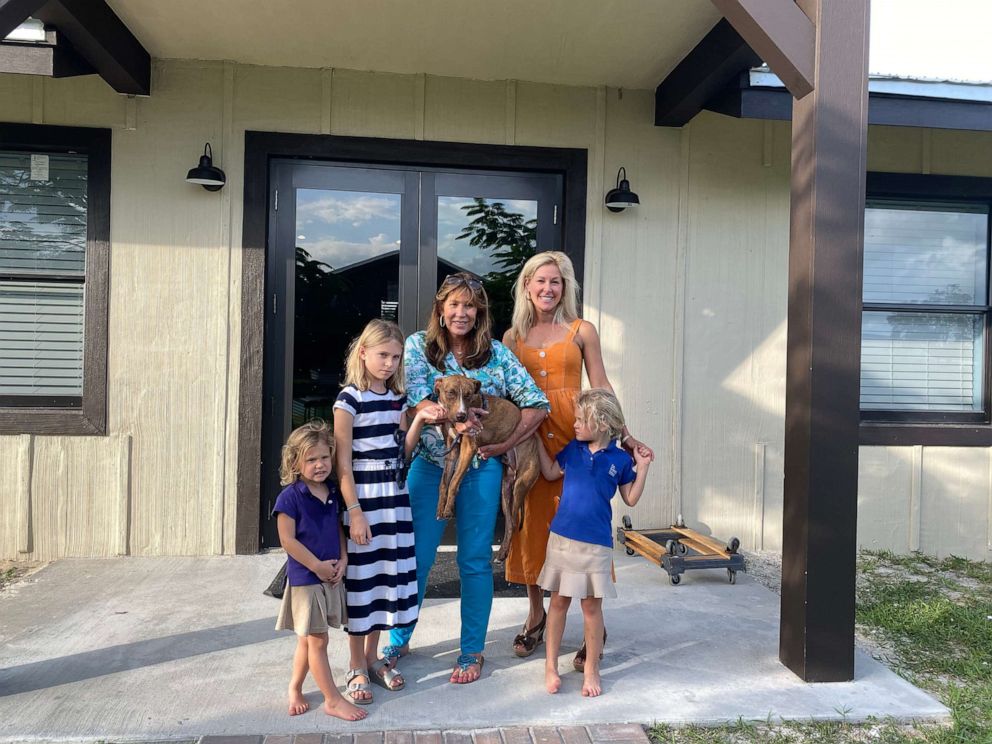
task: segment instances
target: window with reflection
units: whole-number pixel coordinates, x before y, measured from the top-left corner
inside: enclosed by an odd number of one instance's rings
[[[986,420],[988,414],[987,357],[989,238],[989,204],[965,201],[869,199],[865,211],[861,383],[860,389],[862,417],[867,420],[969,422]]]
[[[523,265],[537,250],[537,201],[525,200],[475,198],[438,196],[437,210],[438,260],[437,276],[438,288],[448,274],[466,270],[481,278],[490,301],[494,338],[500,339],[510,325],[513,308],[513,285]]]
[[[86,270],[87,225],[87,155],[17,151],[0,151],[0,395],[6,405],[44,406],[53,405],[73,407],[81,405],[83,392],[84,332],[84,293]]]
[[[296,191],[296,248],[293,405],[292,423],[294,427],[314,418],[331,419],[333,402],[340,388],[344,359],[348,345],[374,317],[396,321],[398,316],[400,230],[402,198],[401,194],[301,188]]]

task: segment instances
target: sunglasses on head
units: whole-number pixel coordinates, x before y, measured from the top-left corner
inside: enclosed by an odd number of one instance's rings
[[[483,286],[482,282],[476,279],[456,274],[450,274],[446,276],[441,285],[442,288],[449,286],[460,285],[464,285],[473,291],[477,291],[481,290]]]

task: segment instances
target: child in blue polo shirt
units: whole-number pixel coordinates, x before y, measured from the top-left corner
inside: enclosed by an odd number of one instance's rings
[[[338,627],[347,620],[343,580],[348,558],[342,551],[344,535],[338,509],[340,494],[329,479],[332,472],[333,454],[333,437],[326,423],[317,419],[294,430],[283,447],[280,469],[281,484],[287,487],[279,494],[274,508],[280,541],[287,554],[287,582],[276,626],[277,630],[294,630],[298,637],[289,689],[289,715],[305,713],[310,708],[301,688],[309,670],[323,695],[325,713],[349,721],[361,720],[368,714],[346,700],[335,686],[327,656],[328,626]]]
[[[602,694],[599,667],[604,631],[602,597],[616,597],[612,576],[611,500],[619,487],[621,499],[632,508],[641,498],[652,454],[643,447],[635,448],[633,458],[615,444],[624,426],[622,410],[615,396],[605,389],[592,389],[581,392],[575,402],[575,438],[552,460],[542,445],[539,449],[543,476],[550,481],[565,477],[558,511],[551,524],[545,563],[538,577],[538,585],[552,593],[547,616],[546,637],[546,688],[551,695],[559,692],[561,681],[557,668],[559,651],[568,609],[573,597],[581,599],[587,654],[581,695],[592,697]]]

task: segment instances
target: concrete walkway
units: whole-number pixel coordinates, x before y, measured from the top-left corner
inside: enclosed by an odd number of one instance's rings
[[[543,744],[545,727],[561,726],[547,742],[598,744],[603,724],[718,723],[738,720],[893,718],[899,720],[947,720],[947,708],[860,652],[852,683],[805,685],[777,661],[779,597],[743,575],[731,586],[724,571],[691,571],[676,588],[664,572],[641,559],[616,551],[619,598],[605,602],[609,639],[603,664],[604,696],[592,700],[580,697],[581,675],[570,671],[571,654],[581,642],[581,615],[576,606],[570,614],[563,644],[563,689],[556,697],[543,692],[543,655],[520,660],[509,646],[526,612],[526,599],[497,599],[493,607],[483,680],[463,687],[446,681],[457,654],[458,604],[455,600],[429,601],[414,639],[414,652],[402,662],[407,688],[395,694],[374,686],[375,702],[366,721],[348,725],[315,711],[293,718],[286,716],[284,697],[295,639],[273,630],[277,602],[261,594],[283,559],[279,555],[203,558],[140,558],[59,561],[0,595],[0,742],[190,740],[211,736],[248,736],[259,742],[264,735],[381,733],[349,739],[345,744],[376,744],[390,731],[389,744],[401,744],[397,737],[443,735],[443,744],[469,744],[466,732],[476,731],[475,744],[497,744],[491,729],[501,729],[502,744],[523,744],[506,731],[526,731],[533,744]],[[345,634],[332,632],[330,662],[340,684],[347,659]],[[313,709],[319,706],[320,694],[311,683],[307,688]],[[566,741],[576,725],[590,738]]]

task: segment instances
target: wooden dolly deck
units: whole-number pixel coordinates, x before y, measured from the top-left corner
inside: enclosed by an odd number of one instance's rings
[[[669,528],[634,530],[629,516],[623,516],[623,526],[617,528],[617,542],[623,545],[628,555],[638,554],[667,571],[672,585],[681,583],[681,574],[688,570],[701,569],[725,568],[731,585],[736,582],[736,572],[746,570],[743,556],[737,552],[740,544],[739,538],[733,537],[726,546],[711,537],[699,533],[685,526],[680,516],[677,523]]]

